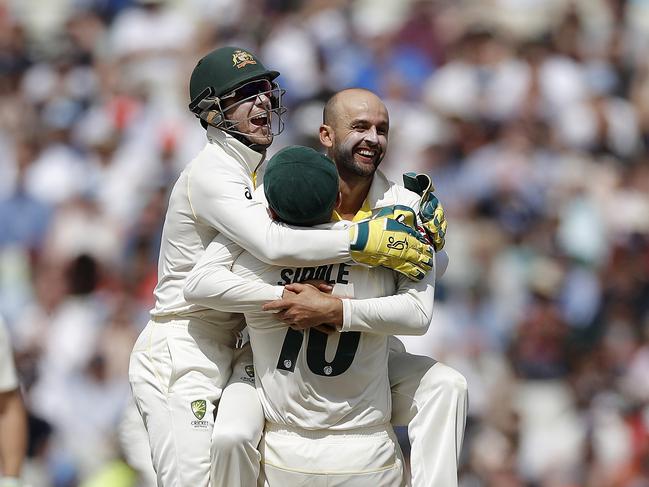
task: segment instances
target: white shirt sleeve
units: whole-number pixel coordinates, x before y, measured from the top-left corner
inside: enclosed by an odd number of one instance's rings
[[[360,299],[343,299],[343,325],[340,331],[355,331],[391,335],[423,335],[427,331],[432,319],[434,299],[435,272],[429,272],[423,280],[415,282],[397,273],[397,289],[394,295],[376,298]]]
[[[281,298],[283,291],[283,286],[276,286],[238,276],[230,270],[236,259],[244,250],[223,235],[218,235],[208,246],[206,250],[185,280],[184,295],[186,301],[220,311],[242,313],[259,310],[264,303]]]
[[[333,231],[291,227],[272,221],[264,205],[253,199],[246,182],[251,180],[245,172],[227,171],[217,166],[225,162],[214,158],[204,158],[194,164],[188,176],[188,185],[187,192],[194,217],[217,230],[264,262],[279,265],[296,266],[319,265],[344,262],[350,260],[348,230],[339,230]]]

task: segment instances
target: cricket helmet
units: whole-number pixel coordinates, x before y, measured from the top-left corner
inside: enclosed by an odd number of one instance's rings
[[[255,98],[263,93],[270,99],[272,107],[268,115],[271,122],[271,131],[274,136],[282,132],[284,124],[281,117],[286,110],[282,103],[282,96],[284,92],[274,80],[279,76],[280,72],[267,69],[257,57],[246,49],[232,46],[225,46],[214,50],[200,59],[191,74],[189,90],[191,101],[188,108],[205,124],[211,125],[226,131],[245,136],[246,134],[239,132],[227,119],[227,112],[240,104]],[[222,108],[222,100],[237,95],[237,102],[226,109]]]

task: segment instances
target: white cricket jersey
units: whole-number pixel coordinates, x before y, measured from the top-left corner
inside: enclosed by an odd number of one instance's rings
[[[313,329],[303,332],[294,331],[275,319],[272,313],[264,312],[259,309],[245,313],[253,352],[257,387],[267,420],[277,424],[306,429],[322,429],[343,430],[373,426],[389,422],[391,415],[391,394],[388,376],[388,334],[352,331],[328,335]],[[282,285],[307,279],[323,279],[334,284],[334,295],[360,299],[385,297],[388,299],[404,291],[409,284],[395,272],[384,268],[373,268],[345,263],[325,265],[316,267],[277,267],[262,262],[245,251],[237,259],[232,269],[237,275],[250,280],[258,280],[273,285]],[[432,284],[420,286],[421,299],[432,308]],[[421,326],[421,334],[427,329],[427,323]]]
[[[243,313],[257,310],[269,300],[268,295],[274,292],[281,293],[285,282],[267,284],[260,281],[244,279],[229,271],[234,261],[243,252],[241,248],[220,234],[209,245],[185,281],[185,296],[191,302],[204,308],[213,308],[236,313]],[[428,326],[432,317],[432,301],[428,307],[427,298],[422,299],[421,290],[434,283],[435,275],[439,278],[445,270],[448,260],[446,252],[435,253],[435,268],[420,284],[403,277],[402,291],[395,295],[379,299],[343,300],[343,331],[369,331],[376,333],[399,335],[421,335],[422,326]],[[369,217],[385,207],[403,205],[417,209],[419,197],[414,193],[388,180],[380,171],[376,171],[366,201],[367,210],[360,216]],[[258,199],[265,202],[262,191],[258,191]],[[301,239],[307,239],[309,234],[301,234]],[[320,276],[322,266],[314,274]],[[287,280],[297,281],[294,276]],[[299,275],[300,280],[309,279]]]
[[[207,133],[209,143],[182,172],[172,190],[163,230],[158,267],[158,283],[154,291],[155,305],[150,314],[155,317],[183,316],[219,325],[229,330],[240,327],[240,317],[197,304],[188,304],[183,295],[184,280],[215,236],[222,234],[264,261],[288,265],[317,265],[329,262],[341,262],[349,259],[349,238],[347,230],[335,231],[296,229],[271,221],[264,204],[253,199],[255,173],[264,157],[222,131],[209,126]],[[280,288],[268,288],[262,293],[267,301],[281,296]]]
[[[18,386],[18,381],[13,358],[12,348],[9,339],[9,335],[4,322],[0,318],[0,393],[10,391],[16,389]]]
[[[390,421],[390,393],[387,375],[387,338],[397,334],[419,335],[425,333],[432,318],[435,272],[431,272],[419,283],[385,268],[371,268],[348,263],[327,264],[299,267],[274,267],[258,260],[222,235],[218,235],[210,244],[186,280],[185,295],[189,301],[205,307],[212,307],[245,314],[250,327],[258,385],[267,418],[274,422],[307,429],[347,429],[379,424]],[[322,278],[335,284],[334,292],[343,296],[364,299],[343,299],[343,333],[328,338],[323,352],[323,336],[309,331],[304,335],[287,332],[287,327],[274,320],[273,316],[260,310],[269,289],[311,278]],[[418,200],[417,195],[389,181],[377,170],[366,201],[369,216],[384,207],[395,205],[415,206]],[[346,227],[350,222],[338,222],[336,227]],[[335,340],[344,337],[342,345]]]

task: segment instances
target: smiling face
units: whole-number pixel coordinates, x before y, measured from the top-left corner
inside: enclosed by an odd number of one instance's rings
[[[375,95],[369,91],[358,89],[341,91],[333,98],[325,111],[325,121],[320,130],[321,141],[336,164],[341,175],[351,175],[364,178],[372,176],[383,159],[387,149],[389,122],[388,112],[382,101]]]
[[[234,91],[233,95],[222,97],[221,105],[226,118],[230,123],[228,128],[242,134],[254,145],[269,146],[273,140],[273,132],[271,128],[272,104],[269,97],[270,83],[266,80],[257,80],[257,85],[245,87],[248,89]],[[261,82],[267,82],[267,86]]]

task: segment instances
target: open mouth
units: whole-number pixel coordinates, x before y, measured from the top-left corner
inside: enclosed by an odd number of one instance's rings
[[[267,114],[268,113],[260,113],[250,119],[250,123],[256,126],[267,126],[269,123],[269,118]]]
[[[378,151],[374,149],[364,148],[359,148],[354,151],[356,158],[359,162],[366,163],[366,164],[373,163],[376,158],[378,154]]]

